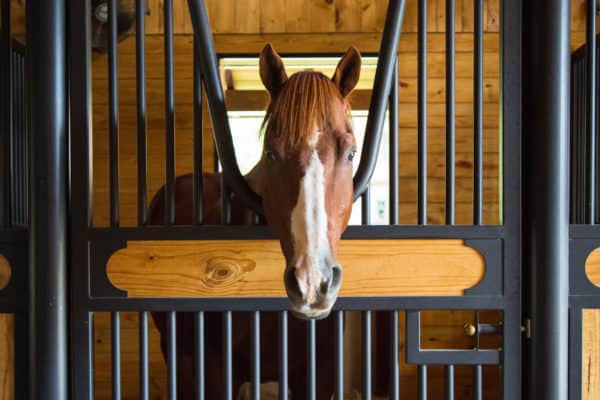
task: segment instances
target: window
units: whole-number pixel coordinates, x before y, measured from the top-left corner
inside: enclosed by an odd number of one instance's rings
[[[229,118],[237,160],[242,174],[249,172],[259,159],[262,151],[262,137],[258,134],[265,114],[263,110],[267,104],[268,96],[262,85],[258,72],[258,58],[221,58],[220,63],[222,80],[225,89]],[[387,121],[384,125],[384,131],[377,164],[370,186],[370,212],[371,224],[387,224],[389,212],[389,153],[388,149],[389,139]],[[360,155],[367,118],[368,99],[372,85],[377,59],[373,57],[364,57],[360,80],[356,89],[357,93],[352,96],[352,109],[351,116]],[[318,58],[283,58],[289,75],[297,71],[309,69],[321,71],[331,77],[340,58],[322,57]],[[349,224],[361,224],[361,203],[359,199],[354,205]],[[354,163],[355,171],[360,161],[357,156]]]

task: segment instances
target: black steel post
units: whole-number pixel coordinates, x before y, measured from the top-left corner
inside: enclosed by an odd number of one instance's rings
[[[569,302],[568,245],[569,241],[568,194],[569,107],[570,31],[570,0],[532,0],[524,4],[523,69],[523,145],[526,156],[523,160],[524,185],[523,200],[523,267],[526,274],[528,296],[525,309],[526,317],[531,319],[531,339],[526,342],[526,365],[525,398],[551,400],[567,399],[568,377],[568,318]]]
[[[30,364],[29,377],[31,389],[30,399],[68,399],[67,344],[67,208],[67,136],[68,130],[67,103],[66,0],[31,0],[26,3],[27,25],[27,78],[28,86],[31,163],[30,173],[31,209],[29,236],[29,260]]]

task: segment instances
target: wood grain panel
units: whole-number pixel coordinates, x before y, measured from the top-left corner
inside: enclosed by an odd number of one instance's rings
[[[193,75],[193,62],[192,53],[184,53],[176,51],[174,55],[174,72],[176,79],[182,79],[191,80]],[[417,60],[417,53],[400,53],[399,70],[400,79],[418,77]],[[469,53],[457,53],[455,58],[456,62],[456,78],[473,78],[473,56]],[[443,78],[445,74],[445,53],[430,53],[428,57],[428,77],[433,78]],[[136,67],[134,54],[124,53],[119,55],[119,79],[135,79]],[[164,58],[158,53],[146,59],[147,79],[164,79]],[[484,59],[484,77],[489,78],[499,76],[499,54],[487,53]],[[108,70],[105,56],[98,56],[93,58],[92,67],[92,75],[94,79],[100,78],[108,80]],[[346,49],[338,49],[339,52]],[[261,48],[265,45],[263,41]]]
[[[364,52],[379,52],[381,34],[368,32],[348,33],[337,33],[333,35],[325,33],[313,32],[315,33],[298,33],[276,34],[269,33],[253,34],[234,33],[230,34],[214,33],[215,48],[218,53],[230,54],[235,53],[251,53],[258,54],[266,43],[271,43],[282,53],[325,53],[344,52],[349,46],[354,45]],[[445,53],[445,34],[432,32],[427,36],[429,53]],[[182,53],[191,54],[193,35],[175,35],[174,40],[174,53]],[[417,51],[417,34],[413,33],[401,34],[398,49],[400,53]],[[148,56],[155,56],[163,51],[163,37],[154,35],[146,35],[146,50]],[[456,33],[456,52],[472,52],[473,46],[473,33]],[[499,52],[499,33],[485,33],[484,38],[484,52],[495,53]],[[135,41],[133,37],[119,43],[119,54],[135,54]],[[578,43],[583,43],[585,35],[580,33],[573,33],[574,40]]]
[[[246,9],[246,1],[220,0],[205,0],[213,31],[225,33],[261,33],[260,22],[262,16],[262,7],[248,14],[248,18],[243,25],[237,25],[235,15]],[[304,32],[339,32],[336,23],[336,9],[332,0],[278,0],[277,3],[285,3],[285,7],[293,9],[300,3],[310,3],[309,20],[307,24],[296,25],[292,22],[297,16],[287,13],[281,15],[282,26],[276,33]],[[383,29],[387,0],[351,0],[359,5],[351,9],[352,13],[358,15],[349,15],[348,20],[353,22],[343,22],[343,29],[355,32],[379,32]],[[472,0],[457,0],[456,26],[457,32],[471,32],[473,25],[473,17]],[[151,13],[146,19],[146,34],[161,34],[163,30],[163,13],[161,0],[147,0]],[[192,33],[187,2],[178,1],[174,3],[174,30],[176,34],[188,34]],[[500,17],[499,0],[484,0],[485,16],[484,30],[492,32],[498,32]],[[25,31],[24,0],[11,0],[12,31],[21,36]],[[443,8],[444,0],[429,0],[429,31],[444,32],[443,15],[439,15],[439,8]],[[571,0],[572,31],[585,32],[585,0]],[[408,0],[403,32],[417,32],[416,13],[418,0]],[[372,9],[369,5],[377,3],[375,24],[373,24]],[[267,13],[272,12],[267,8]]]
[[[6,258],[4,256],[0,255],[0,289],[4,288],[9,284],[11,275],[11,268],[10,264]]]
[[[582,326],[583,330],[582,337],[582,400],[600,400],[600,331],[598,328],[600,325],[600,309],[584,309],[582,312]]]
[[[111,282],[120,288],[128,291],[130,297],[286,297],[282,276],[285,263],[277,240],[252,240],[248,241],[222,241],[130,242],[127,248],[118,251],[110,259],[107,265],[107,273]],[[485,269],[483,257],[476,251],[467,247],[459,240],[351,240],[341,242],[338,253],[340,262],[344,267],[344,281],[339,296],[461,295],[466,288],[473,286],[483,278]]]
[[[586,260],[585,266],[585,270],[588,278],[595,286],[600,286],[600,248],[597,248],[589,254]]]
[[[14,391],[14,339],[13,335],[14,319],[11,314],[0,314],[0,400],[15,400]]]

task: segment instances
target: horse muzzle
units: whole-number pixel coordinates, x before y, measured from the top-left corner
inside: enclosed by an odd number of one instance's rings
[[[330,312],[337,299],[342,280],[342,269],[340,265],[335,265],[327,269],[327,273],[322,274],[323,278],[318,286],[309,288],[312,292],[308,293],[300,289],[297,278],[295,268],[291,267],[287,268],[284,275],[284,281],[288,297],[290,301],[292,314],[298,318],[308,320],[314,319],[315,320],[326,318]]]

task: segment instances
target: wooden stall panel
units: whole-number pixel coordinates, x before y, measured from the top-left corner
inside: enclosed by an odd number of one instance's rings
[[[114,285],[128,291],[129,297],[286,297],[282,279],[285,262],[280,250],[279,242],[272,240],[245,240],[241,241],[164,241],[130,242],[127,248],[117,251],[110,259],[107,265],[108,277]],[[348,240],[340,242],[339,259],[344,269],[344,280],[339,296],[359,296],[462,295],[465,289],[476,285],[484,276],[485,264],[482,256],[475,250],[465,246],[462,240]]]
[[[600,400],[600,332],[598,328],[600,325],[600,309],[584,309],[582,317],[583,336],[582,341],[582,398],[585,400]]]
[[[14,319],[12,314],[0,314],[0,400],[11,400],[15,399],[14,392],[14,338],[13,334],[14,330]]]

